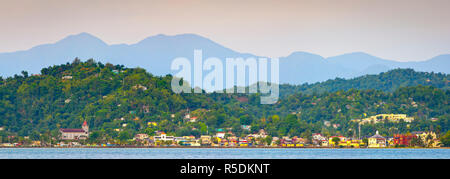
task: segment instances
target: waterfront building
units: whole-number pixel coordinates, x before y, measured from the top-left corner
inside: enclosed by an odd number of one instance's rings
[[[327,145],[328,147],[328,139],[326,137],[319,133],[313,133],[312,136],[312,144],[316,145],[317,146],[323,146],[323,141],[327,141],[326,147]]]
[[[362,140],[357,139],[353,139],[351,140],[347,140],[347,147],[358,148],[361,146],[365,145],[364,144],[362,141]]]
[[[410,146],[411,145],[411,141],[413,138],[417,138],[417,136],[412,134],[394,134],[393,140],[393,144],[396,145]]]
[[[84,121],[84,122],[81,129],[66,129],[62,128],[59,130],[61,134],[61,139],[64,140],[74,140],[83,139],[87,139],[89,135],[89,126],[88,126],[86,121]]]
[[[386,147],[386,138],[382,137],[384,136],[379,135],[379,133],[380,132],[376,131],[376,134],[373,136],[369,138],[368,139],[368,147],[371,148],[375,148]]]
[[[421,139],[423,144],[427,147],[438,147],[440,146],[440,142],[438,138],[437,137],[436,133],[432,132],[412,132],[420,139]]]
[[[329,137],[329,144],[336,145],[344,145],[342,144],[337,143],[339,144],[334,144],[336,143],[332,141],[333,139],[333,138],[337,137],[341,140],[338,142],[344,142],[346,145],[347,138],[343,136],[333,136]]]
[[[268,136],[264,129],[260,129],[257,135],[254,136],[257,138],[266,138]]]
[[[228,146],[228,140],[226,139],[221,139],[220,141],[220,145],[223,146]]]
[[[149,135],[147,134],[136,134],[135,139],[136,140],[144,140],[149,138]]]
[[[211,136],[205,135],[201,135],[200,140],[202,145],[212,144],[211,143]]]
[[[239,139],[239,146],[244,147],[248,146],[248,144],[247,140],[243,139]]]
[[[328,147],[329,145],[329,143],[327,139],[325,139],[321,141],[320,145],[323,147]]]
[[[225,134],[227,133],[223,132],[217,132],[216,135],[216,137],[221,138],[225,138]]]
[[[201,145],[199,141],[193,141],[195,142],[190,142],[190,146],[198,147],[201,146]]]
[[[160,136],[156,136],[152,137],[154,138],[154,141],[174,141],[174,136],[167,136],[167,134],[163,132],[161,132]]]
[[[40,147],[41,145],[41,141],[32,141],[31,146],[36,147]]]
[[[236,146],[236,145],[238,142],[238,140],[236,136],[230,136],[228,137],[227,138],[229,147],[230,146]]]
[[[278,145],[277,142],[281,140],[277,137],[273,137],[272,139],[271,146],[277,146]]]
[[[306,144],[308,140],[306,139],[295,136],[295,137],[292,138],[293,142],[293,143],[298,144]]]
[[[326,137],[319,133],[313,133],[312,136],[312,140],[318,140],[319,141],[326,140]]]
[[[192,141],[195,140],[195,136],[191,135],[189,136],[184,136],[182,137],[186,140]]]

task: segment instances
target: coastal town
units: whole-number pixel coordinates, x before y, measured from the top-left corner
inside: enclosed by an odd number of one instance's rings
[[[37,140],[30,140],[29,136],[23,137],[8,136],[7,141],[0,144],[0,147],[237,147],[256,147],[260,147],[267,148],[271,147],[292,148],[387,148],[410,147],[420,147],[435,148],[443,146],[438,135],[433,131],[415,131],[410,133],[400,134],[395,134],[391,136],[383,136],[376,130],[374,135],[366,136],[360,136],[326,135],[319,133],[314,133],[310,136],[304,138],[296,136],[269,136],[264,129],[260,129],[257,133],[249,134],[245,136],[237,136],[229,129],[217,129],[216,133],[207,135],[193,136],[175,136],[166,134],[164,131],[155,131],[151,134],[143,133],[136,134],[132,139],[128,139],[124,142],[119,140],[115,140],[102,143],[93,142],[89,142],[90,133],[88,124],[85,120],[82,124],[82,128],[74,129],[61,128],[57,137],[52,137],[49,143]],[[363,119],[354,121],[360,124],[382,122],[382,120],[401,121],[411,122],[415,119],[402,114],[381,114]],[[186,115],[191,122],[195,122],[197,118]],[[156,122],[148,122],[148,125],[154,127],[158,125]],[[251,126],[241,125],[242,129],[249,130]]]

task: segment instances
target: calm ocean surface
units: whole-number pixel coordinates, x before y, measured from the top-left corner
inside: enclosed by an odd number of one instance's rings
[[[272,148],[268,149],[260,148],[249,149],[223,148],[214,149],[210,148],[50,148],[0,148],[0,158],[3,159],[91,159],[450,159],[450,149],[298,149]]]

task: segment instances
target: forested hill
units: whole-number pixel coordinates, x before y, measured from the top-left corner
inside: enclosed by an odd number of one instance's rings
[[[170,87],[172,76],[168,75],[163,77],[153,75],[140,68],[127,68],[121,65],[104,64],[89,60],[85,62],[76,59],[74,62],[42,69],[40,75],[31,75],[24,71],[20,74],[0,80],[0,139],[10,135],[29,136],[36,139],[41,135],[58,136],[58,128],[79,128],[83,121],[87,121],[92,132],[91,141],[100,138],[108,140],[119,138],[126,140],[138,133],[153,135],[155,131],[162,131],[175,136],[213,134],[219,129],[229,130],[240,136],[263,129],[273,136],[295,136],[310,137],[313,132],[323,132],[331,135],[344,134],[356,126],[350,119],[361,118],[364,114],[371,115],[386,113],[403,113],[418,119],[411,123],[366,125],[361,129],[364,135],[371,135],[377,130],[386,135],[390,127],[395,126],[401,132],[435,129],[444,132],[450,128],[449,106],[450,92],[448,88],[448,75],[428,73],[418,73],[411,70],[396,70],[378,75],[366,76],[350,80],[332,80],[320,84],[310,85],[310,89],[301,89],[281,99],[276,105],[262,105],[259,101],[259,94],[174,94]],[[321,86],[331,92],[314,94],[302,93]],[[188,114],[199,118],[194,122],[185,121],[184,116]],[[337,128],[323,125],[325,121],[341,125]],[[251,131],[241,129],[241,125],[251,125]],[[371,88],[371,84],[376,84],[373,88],[382,89],[388,92],[363,88]],[[148,122],[156,122],[157,126],[148,125]],[[393,89],[403,85],[413,86]],[[344,90],[354,87],[363,89]],[[429,120],[434,117],[438,120]],[[349,83],[359,84],[354,86]],[[415,84],[432,85],[425,86]]]
[[[381,90],[387,92],[392,92],[401,87],[415,86],[419,85],[428,86],[444,89],[450,89],[449,83],[450,81],[450,77],[448,74],[428,72],[417,72],[412,69],[395,69],[375,75],[366,75],[347,80],[341,78],[331,79],[324,82],[320,82],[311,84],[293,85],[285,84],[280,86],[280,92],[282,96],[286,96],[300,92],[310,94],[314,93],[331,92],[342,90],[346,91],[350,89],[372,89]]]
[[[60,127],[69,128],[78,128],[83,120],[88,120],[90,125],[96,128],[116,128],[114,119],[144,117],[143,121],[159,118],[164,118],[175,112],[191,108],[199,108],[206,105],[211,106],[210,100],[205,100],[206,96],[199,95],[194,99],[187,96],[183,97],[173,93],[170,87],[172,76],[158,77],[151,74],[140,68],[126,68],[120,65],[104,64],[93,61],[80,62],[77,58],[74,62],[42,69],[40,75],[30,75],[26,72],[6,79],[0,79],[0,127],[5,126],[10,131],[18,132],[23,135],[27,135],[31,131],[36,130],[40,132],[56,129]]]

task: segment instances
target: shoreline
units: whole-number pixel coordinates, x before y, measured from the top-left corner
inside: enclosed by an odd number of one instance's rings
[[[204,146],[196,147],[188,146],[190,147],[182,146],[112,146],[104,147],[94,146],[90,147],[90,146],[68,147],[5,147],[1,146],[0,149],[34,149],[32,148],[39,149],[68,149],[72,148],[77,149],[97,149],[118,148],[127,149],[142,148],[146,148],[150,149],[153,148],[157,148],[168,149],[172,148],[199,149],[450,149],[450,147],[436,147],[432,148],[418,147],[400,147],[396,148],[394,147],[376,148],[355,148],[345,147],[341,148],[321,147],[212,147]]]

